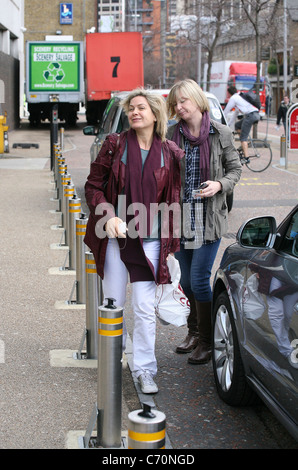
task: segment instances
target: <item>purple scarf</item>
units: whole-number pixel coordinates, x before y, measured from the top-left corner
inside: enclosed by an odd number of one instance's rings
[[[151,228],[150,225],[150,203],[155,203],[157,200],[157,185],[154,173],[154,171],[160,168],[161,164],[161,139],[155,134],[142,171],[142,163],[141,150],[137,140],[136,134],[134,130],[130,129],[127,134],[127,162],[126,175],[125,192],[127,199],[127,205],[137,203],[141,203],[146,207],[147,215],[147,231],[145,235],[150,235]],[[142,230],[140,235],[144,235],[144,230]]]
[[[199,137],[195,137],[191,135],[188,126],[184,120],[179,121],[175,129],[173,136],[173,140],[179,147],[181,135],[180,130],[180,124],[184,135],[186,139],[187,138],[192,146],[200,146],[200,181],[203,182],[209,180],[210,174],[210,145],[209,141],[210,123],[210,118],[209,114],[206,110],[202,115],[202,119]]]
[[[130,204],[141,203],[146,207],[147,214],[147,230],[145,234],[143,228],[136,226],[137,230],[141,229],[140,237],[135,238],[131,238],[128,233],[126,239],[118,238],[121,259],[124,263],[129,272],[131,282],[153,280],[155,279],[154,268],[152,264],[145,255],[142,245],[142,237],[150,234],[150,203],[157,203],[157,186],[154,171],[161,167],[161,152],[162,148],[161,139],[155,134],[142,171],[142,162],[141,151],[137,139],[135,131],[131,128],[127,133],[127,162],[125,175],[125,191],[127,208]],[[128,215],[126,210],[126,222],[128,223],[135,215]]]

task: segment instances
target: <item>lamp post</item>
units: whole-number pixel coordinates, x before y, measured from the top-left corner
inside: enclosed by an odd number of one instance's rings
[[[283,4],[284,10],[284,42],[283,61],[283,76],[284,86],[283,84],[284,90],[284,94],[287,94],[287,83],[288,69],[287,50],[287,0],[284,0]]]

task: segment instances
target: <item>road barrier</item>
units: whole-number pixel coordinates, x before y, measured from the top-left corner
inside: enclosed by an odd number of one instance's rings
[[[80,213],[80,218],[75,220],[76,224],[76,304],[86,304],[86,279],[85,262],[85,258],[86,246],[84,242],[84,238],[86,231],[88,219],[84,213]]]
[[[57,199],[59,202],[58,212],[59,211],[61,211],[61,198],[63,193],[62,188],[62,175],[66,175],[64,174],[67,173],[67,165],[64,163],[58,165],[58,175],[56,187],[57,191]]]
[[[61,151],[63,154],[64,148],[64,129],[62,126],[60,129],[60,145]]]
[[[166,431],[165,427],[166,419],[165,414],[157,410],[151,411],[151,407],[147,404],[143,404],[143,410],[137,410],[129,413],[128,418],[129,425],[128,434],[128,449],[164,449],[165,445]]]
[[[122,346],[123,324],[123,308],[114,305],[114,299],[108,299],[107,305],[101,305],[98,310],[98,377],[97,384],[98,388],[97,401],[97,445],[103,447],[121,447],[121,429],[122,407]]]
[[[68,236],[69,244],[69,268],[75,270],[76,270],[76,219],[79,213],[81,213],[81,200],[75,193],[69,200],[69,215],[68,219],[69,237]]]
[[[64,188],[67,184],[71,183],[71,176],[66,170],[65,172],[61,174],[61,194],[60,198],[61,218],[61,225],[65,230],[66,228],[66,199],[64,196]]]
[[[54,143],[53,145],[54,153],[54,167],[53,169],[54,181],[57,182],[58,170],[58,163],[57,161],[60,149],[58,143]]]
[[[89,447],[92,432],[97,421],[96,447],[111,448],[123,448],[121,433],[122,411],[122,367],[123,345],[123,308],[114,305],[114,299],[107,299],[107,304],[103,306],[103,297],[101,280],[97,273],[96,265],[92,251],[87,251],[84,242],[88,220],[85,214],[81,212],[81,200],[75,193],[75,189],[58,144],[55,148],[56,156],[57,194],[61,207],[61,225],[64,229],[65,245],[69,247],[69,268],[76,271],[76,280],[74,284],[76,288],[76,304],[85,304],[86,310],[86,326],[76,359],[97,359],[97,400],[85,435],[83,439],[85,449]],[[135,411],[129,414],[128,448],[135,449],[165,449],[165,415],[157,410],[151,411],[150,405],[143,405],[145,409]],[[86,341],[86,354],[82,354],[82,348]]]
[[[286,136],[284,135],[283,134],[280,138],[280,165],[283,166],[285,165],[286,153],[287,144],[286,141]]]
[[[71,181],[67,183],[69,184],[64,185],[64,201],[63,205],[64,213],[64,217],[65,225],[64,223],[65,233],[65,245],[69,247],[69,199],[74,196],[74,186],[72,182]]]
[[[73,219],[70,217],[70,258],[70,269],[75,270],[76,275],[76,279],[74,282],[69,299],[66,303],[74,305],[86,304],[86,281],[85,258],[85,253],[87,248],[84,242],[84,237],[86,232],[86,228],[88,220],[84,213],[80,213],[80,219],[77,218],[76,209],[74,209]],[[85,330],[78,353],[78,358],[82,359],[82,349],[85,342],[86,330]],[[76,294],[76,300],[72,299],[75,290]],[[74,240],[72,240],[73,233],[73,229],[72,225],[74,225]],[[73,200],[77,197],[75,196],[72,200]]]
[[[86,278],[86,345],[87,359],[96,359],[98,355],[98,320],[97,320],[99,301],[99,278],[97,274],[96,266],[92,251],[85,252]]]

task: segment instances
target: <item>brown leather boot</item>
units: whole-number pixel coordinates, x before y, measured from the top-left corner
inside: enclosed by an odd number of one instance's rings
[[[196,301],[199,334],[197,347],[193,351],[191,355],[189,356],[188,361],[191,364],[204,364],[209,362],[211,358],[211,302],[200,302]]]
[[[181,354],[188,353],[194,350],[198,344],[198,335],[197,316],[196,303],[195,299],[192,294],[188,299],[190,303],[190,313],[187,320],[188,328],[188,333],[186,337],[180,345],[176,347],[176,352]]]

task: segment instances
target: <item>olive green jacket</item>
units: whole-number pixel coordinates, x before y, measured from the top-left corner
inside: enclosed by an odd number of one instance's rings
[[[207,208],[205,230],[205,240],[212,241],[221,237],[228,231],[228,210],[226,202],[226,194],[231,193],[235,185],[240,179],[242,169],[238,153],[234,145],[233,135],[231,129],[227,126],[211,120],[214,132],[209,134],[210,144],[210,180],[219,181],[223,189],[212,197],[207,199]],[[185,181],[185,158],[180,162],[181,174],[181,194],[183,197]],[[175,128],[178,124],[174,124],[168,128],[167,138],[171,140],[173,136]],[[181,134],[180,147],[184,150],[184,138]]]

